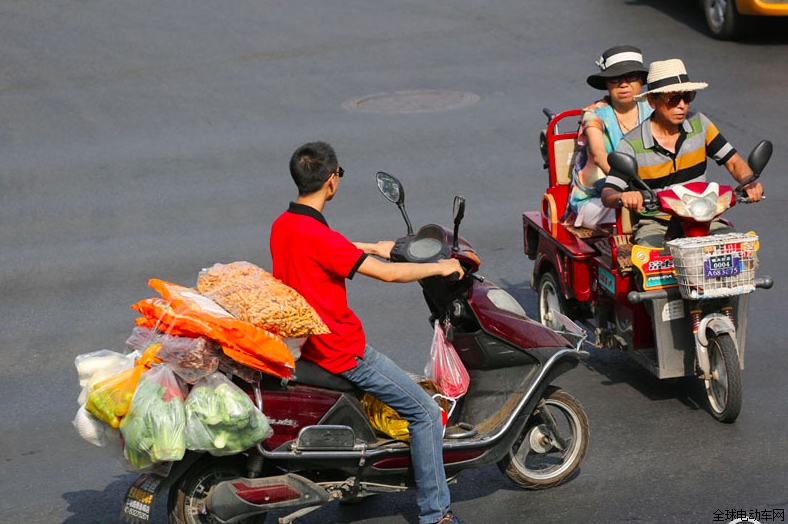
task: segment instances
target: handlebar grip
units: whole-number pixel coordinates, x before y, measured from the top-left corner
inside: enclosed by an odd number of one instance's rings
[[[460,280],[460,276],[459,272],[454,271],[456,272],[451,273],[447,278],[449,282],[457,282]]]

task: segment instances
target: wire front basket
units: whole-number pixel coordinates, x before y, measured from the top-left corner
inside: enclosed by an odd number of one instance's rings
[[[672,240],[666,243],[669,247],[672,255],[681,294],[684,299],[697,300],[733,296],[749,293],[755,290],[754,279],[757,262],[758,236],[753,234],[735,233],[723,234]]]

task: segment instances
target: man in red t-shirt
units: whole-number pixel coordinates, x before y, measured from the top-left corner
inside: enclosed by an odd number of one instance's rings
[[[324,206],[336,193],[344,171],[339,165],[333,148],[323,141],[301,145],[290,159],[290,172],[298,189],[298,198],[272,225],[270,242],[273,264],[273,275],[300,293],[318,313],[330,330],[329,334],[309,337],[302,348],[302,358],[313,361],[324,369],[342,376],[396,410],[401,417],[409,422],[411,453],[420,511],[419,524],[462,524],[461,520],[449,510],[450,498],[442,458],[442,413],[434,400],[391,360],[367,345],[361,321],[348,306],[345,281],[358,273],[388,282],[410,282],[433,276],[448,276],[456,272],[462,275],[463,270],[458,261],[453,259],[442,260],[436,263],[391,263],[375,258],[389,259],[393,241],[383,241],[372,244],[351,242],[329,227],[322,213]]]

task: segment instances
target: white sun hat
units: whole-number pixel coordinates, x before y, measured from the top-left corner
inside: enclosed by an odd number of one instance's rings
[[[708,84],[704,82],[691,82],[687,73],[684,63],[679,59],[670,59],[663,61],[655,61],[650,64],[647,79],[647,90],[638,94],[635,98],[640,100],[644,98],[650,93],[662,93],[696,91],[707,88]]]

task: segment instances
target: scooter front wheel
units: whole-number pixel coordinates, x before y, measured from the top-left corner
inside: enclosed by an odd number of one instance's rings
[[[558,387],[549,386],[542,399],[508,454],[498,462],[499,469],[513,482],[526,489],[544,489],[560,485],[572,477],[577,471],[586,453],[590,434],[587,416],[578,401],[568,393]]]
[[[723,333],[709,336],[708,351],[710,366],[710,377],[705,379],[705,387],[712,415],[719,421],[729,423],[735,421],[741,411],[742,393],[742,383],[740,363],[734,342],[728,333]]]
[[[242,456],[222,457],[211,457],[207,456],[195,463],[169,491],[168,506],[169,524],[218,524],[219,521],[209,514],[205,507],[205,499],[212,486],[224,480],[245,476],[245,460]],[[258,514],[235,522],[239,524],[262,524],[265,520],[267,514]]]

